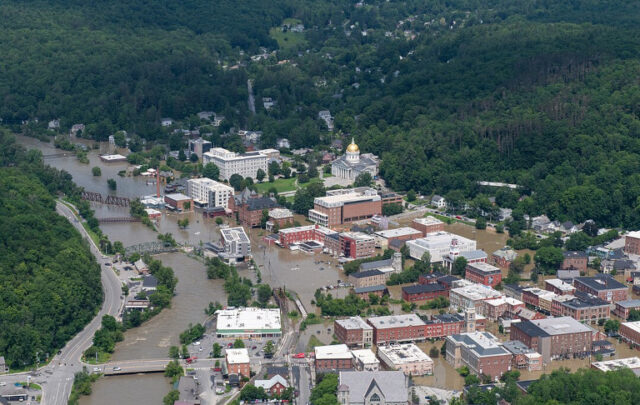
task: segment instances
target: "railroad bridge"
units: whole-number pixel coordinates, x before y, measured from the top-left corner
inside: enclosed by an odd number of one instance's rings
[[[121,197],[112,195],[108,195],[103,199],[102,194],[95,192],[83,191],[81,198],[88,201],[117,206],[128,207],[130,204],[130,199],[126,197]]]

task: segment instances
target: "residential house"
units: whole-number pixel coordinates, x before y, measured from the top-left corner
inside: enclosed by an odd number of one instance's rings
[[[259,388],[263,388],[270,396],[280,395],[290,386],[284,377],[280,375],[275,375],[269,379],[265,380],[255,380],[254,385]]]
[[[445,198],[441,196],[436,194],[431,199],[431,205],[437,208],[442,209],[447,207],[447,203]]]

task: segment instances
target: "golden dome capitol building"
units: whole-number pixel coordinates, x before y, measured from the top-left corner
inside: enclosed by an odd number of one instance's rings
[[[361,155],[358,145],[353,141],[347,146],[345,155],[338,158],[332,162],[331,171],[332,175],[342,179],[355,180],[358,175],[365,172],[369,172],[373,178],[378,175],[378,171],[379,159],[374,155],[369,153]]]

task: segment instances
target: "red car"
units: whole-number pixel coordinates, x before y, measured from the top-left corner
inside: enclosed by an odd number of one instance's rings
[[[189,365],[190,364],[198,359],[197,358],[196,356],[192,356],[194,357],[190,357],[186,359],[186,361]]]
[[[296,354],[292,357],[299,359],[305,358],[305,353],[299,353],[297,354]]]

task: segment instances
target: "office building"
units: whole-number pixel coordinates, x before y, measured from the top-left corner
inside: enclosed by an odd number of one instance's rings
[[[453,311],[460,309],[475,308],[476,312],[482,314],[484,310],[484,305],[483,301],[502,297],[503,295],[499,292],[488,286],[480,284],[473,284],[462,287],[451,289],[449,293],[450,306]]]
[[[487,375],[494,379],[498,378],[507,371],[511,370],[511,362],[512,356],[510,352],[505,349],[499,339],[488,332],[471,332],[448,336],[446,340],[446,361],[450,363],[454,368],[458,368],[462,366],[467,366],[470,372],[476,375]]]
[[[577,291],[581,291],[591,294],[609,302],[614,302],[627,300],[628,292],[628,287],[614,279],[611,275],[599,274],[593,277],[578,277],[573,280],[573,284]]]
[[[375,317],[368,318],[367,322],[373,327],[374,344],[378,345],[392,343],[408,342],[415,341],[421,341],[425,339],[425,322],[415,314],[404,314],[402,315],[395,315]]]
[[[334,332],[339,341],[350,346],[354,346],[367,347],[372,345],[373,341],[373,327],[366,322],[359,316],[356,316],[345,319],[339,319],[334,321]]]
[[[409,344],[388,345],[378,346],[378,355],[381,361],[390,369],[402,371],[405,375],[412,376],[429,375],[433,374],[433,368],[434,364],[433,360],[414,344],[408,343]]]
[[[234,190],[232,187],[208,178],[199,178],[197,179],[189,179],[187,182],[187,193],[190,198],[193,199],[194,203],[200,206],[205,206],[209,208],[220,207],[227,208],[229,200],[234,194]]]
[[[371,349],[360,349],[358,350],[352,350],[353,360],[354,365],[356,370],[363,371],[379,371],[380,366],[380,362],[376,356]]]
[[[593,330],[571,317],[566,316],[557,318],[549,318],[531,321],[524,321],[511,325],[510,336],[510,340],[518,340],[541,354],[545,363],[557,358],[566,358],[586,356],[592,351],[592,336]]]
[[[189,140],[188,146],[189,152],[189,156],[192,154],[196,154],[200,160],[203,158],[203,154],[210,151],[212,147],[212,143],[201,138],[193,140]]]
[[[382,211],[382,205],[381,198],[375,189],[364,187],[359,188],[330,190],[325,197],[318,197],[314,199],[314,208],[308,212],[309,220],[323,226],[332,227],[347,223],[371,218],[375,215],[381,215]]]
[[[225,355],[227,364],[227,368],[228,374],[236,374],[249,378],[251,377],[250,373],[251,371],[249,354],[247,348],[230,348],[225,350]]]
[[[427,216],[423,218],[417,218],[412,221],[411,227],[421,232],[423,237],[427,235],[427,234],[444,231],[444,222],[435,217],[431,216]]]
[[[256,180],[258,170],[262,170],[264,173],[268,173],[268,165],[269,157],[259,151],[255,152],[249,152],[242,154],[235,153],[222,148],[214,148],[203,154],[203,164],[213,163],[219,168],[220,174],[220,179],[227,180],[234,174],[238,174],[244,178],[249,177]]]
[[[220,230],[222,235],[224,250],[230,258],[234,258],[239,259],[251,255],[251,243],[247,235],[242,227],[235,227],[233,228],[223,228]]]
[[[476,250],[476,241],[465,238],[461,236],[442,231],[434,233],[428,234],[423,238],[407,241],[406,245],[409,249],[410,256],[415,259],[421,259],[425,252],[430,254],[432,263],[442,262],[444,257],[449,253],[453,239],[457,240],[456,244],[459,251],[467,251]]]
[[[323,372],[353,369],[353,356],[347,345],[343,344],[337,344],[339,345],[317,346],[314,348],[315,356],[315,367],[317,372]]]
[[[476,262],[474,263],[468,263],[465,272],[465,278],[470,281],[492,287],[494,287],[501,283],[502,277],[501,269],[484,262]]]
[[[640,346],[640,321],[636,321],[632,322],[625,322],[621,323],[618,333],[619,333],[620,337],[631,345],[635,347]]]

